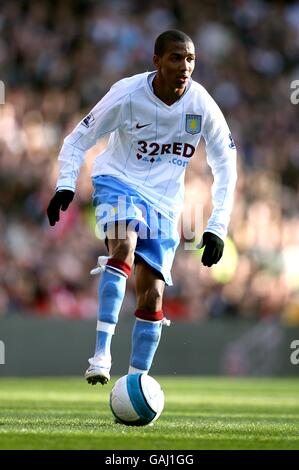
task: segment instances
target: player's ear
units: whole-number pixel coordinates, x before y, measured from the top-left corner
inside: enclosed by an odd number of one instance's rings
[[[156,68],[159,69],[160,67],[160,56],[159,56],[155,54],[154,54],[153,58],[153,62]]]

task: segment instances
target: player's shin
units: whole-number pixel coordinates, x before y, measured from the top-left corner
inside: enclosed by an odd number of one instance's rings
[[[154,356],[159,344],[161,335],[162,325],[171,323],[163,318],[163,311],[151,312],[143,310],[137,310],[135,313],[136,319],[132,334],[132,348],[130,360],[130,365],[128,373],[131,374],[139,372],[148,372],[152,364]]]
[[[98,262],[98,267],[90,272],[93,274],[102,273],[99,285],[99,307],[96,340],[95,356],[89,359],[90,366],[85,373],[86,380],[93,385],[99,382],[103,384],[107,383],[110,379],[111,357],[110,349],[111,341],[118,319],[119,312],[124,298],[126,285],[126,280],[130,274],[131,268],[127,264],[120,260],[113,258],[99,257]]]
[[[131,269],[127,264],[111,257],[107,262],[105,269],[101,276],[99,284],[99,304],[95,352],[93,360],[93,363],[105,364],[109,367],[111,364],[111,356],[110,349],[112,337],[113,336],[124,297],[125,293],[127,277],[130,275]]]

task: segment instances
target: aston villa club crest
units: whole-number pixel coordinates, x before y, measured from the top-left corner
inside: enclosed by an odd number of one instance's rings
[[[186,132],[192,134],[196,134],[201,132],[202,122],[202,115],[186,114],[186,124],[185,128]]]

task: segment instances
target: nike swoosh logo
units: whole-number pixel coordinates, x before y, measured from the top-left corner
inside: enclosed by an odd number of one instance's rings
[[[137,130],[138,129],[140,129],[148,126],[152,124],[151,123],[143,125],[140,125],[138,122],[136,125]]]

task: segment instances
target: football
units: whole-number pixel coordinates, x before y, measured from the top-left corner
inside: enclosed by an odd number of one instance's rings
[[[110,408],[115,418],[116,422],[130,426],[144,426],[154,422],[158,419],[162,412],[164,407],[164,393],[159,383],[152,377],[144,373],[137,373],[123,376],[119,379],[115,383],[110,394]]]

